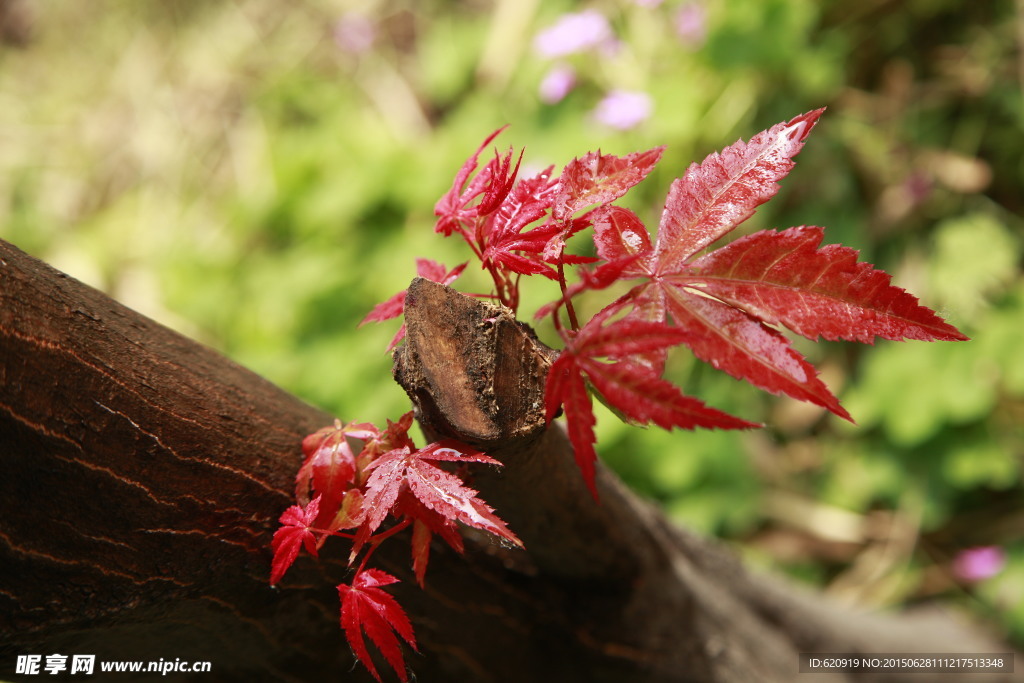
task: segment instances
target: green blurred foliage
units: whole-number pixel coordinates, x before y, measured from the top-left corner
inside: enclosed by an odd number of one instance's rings
[[[637,431],[599,413],[599,448],[609,464],[684,524],[731,540],[755,561],[778,566],[855,602],[882,606],[940,597],[1000,626],[1024,644],[1024,426],[1024,280],[1021,276],[1024,109],[1017,6],[1010,0],[871,0],[600,1],[276,0],[50,3],[10,0],[0,17],[0,237],[226,354],[341,418],[381,422],[409,408],[383,352],[398,324],[356,327],[373,305],[408,285],[417,255],[455,265],[470,256],[460,245],[432,234],[432,208],[463,161],[489,132],[510,122],[499,143],[525,147],[528,168],[559,165],[592,149],[621,154],[667,144],[661,166],[624,201],[654,225],[668,184],[694,160],[806,110],[829,107],[781,192],[739,231],[804,224],[825,224],[827,240],[853,246],[974,338],[965,344],[880,343],[874,348],[798,342],[858,421],[854,427],[784,398],[767,397],[683,356],[673,360],[672,377],[712,405],[768,425],[756,434]],[[533,38],[568,12],[587,8],[604,13],[617,39],[615,47],[551,59],[537,53]],[[602,125],[592,111],[612,89],[648,93],[654,113],[628,131]],[[951,565],[960,550],[980,544],[1007,548],[1007,566],[993,578],[976,584],[955,577]],[[544,103],[537,88],[556,61],[575,69],[576,86],[559,102]],[[553,297],[549,283],[527,284],[523,314]],[[486,289],[486,281],[473,269],[459,284],[466,292]]]

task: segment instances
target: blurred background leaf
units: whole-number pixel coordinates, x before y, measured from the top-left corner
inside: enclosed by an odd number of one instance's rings
[[[971,613],[1024,644],[1024,351],[1024,280],[1021,276],[1024,103],[1020,2],[943,0],[596,0],[589,2],[522,0],[273,0],[52,3],[0,0],[0,237],[226,354],[341,418],[383,422],[409,407],[383,352],[398,324],[355,327],[372,306],[408,285],[417,255],[455,265],[470,256],[457,244],[432,234],[432,208],[463,160],[490,131],[510,122],[500,144],[526,147],[526,167],[537,170],[598,148],[616,155],[668,144],[660,167],[623,202],[654,225],[668,185],[691,161],[819,105],[829,108],[779,195],[737,232],[804,224],[826,225],[826,240],[851,245],[974,338],[964,344],[878,343],[875,348],[798,342],[859,423],[854,427],[803,404],[760,394],[682,355],[671,363],[672,378],[712,405],[769,425],[758,433],[667,433],[632,429],[599,414],[601,455],[636,488],[686,525],[728,540],[752,560],[801,577],[850,602],[883,607],[935,599]],[[548,283],[526,290],[523,313],[553,297]],[[459,280],[464,291],[480,291],[487,283],[476,271]]]

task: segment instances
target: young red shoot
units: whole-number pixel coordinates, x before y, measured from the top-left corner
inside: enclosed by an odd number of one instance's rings
[[[286,509],[278,521],[283,525],[275,532],[272,542],[273,557],[270,584],[276,585],[296,559],[302,546],[314,556],[318,556],[317,537],[313,527],[319,513],[320,497],[318,496],[304,508],[294,505]]]
[[[584,482],[596,498],[593,395],[628,422],[662,427],[743,429],[759,426],[717,410],[686,394],[662,376],[669,350],[683,345],[704,362],[765,390],[814,403],[843,418],[852,418],[779,328],[809,338],[873,343],[875,339],[962,340],[966,337],[848,247],[822,244],[824,229],[811,226],[756,232],[709,251],[714,244],[739,226],[776,193],[823,111],[818,109],[781,123],[691,165],[669,188],[654,240],[638,215],[613,203],[646,177],[662,157],[663,147],[621,156],[591,152],[569,162],[556,177],[552,166],[529,178],[518,178],[523,153],[497,152],[480,168],[480,156],[503,129],[493,132],[460,168],[449,191],[437,202],[435,232],[462,237],[494,283],[490,295],[516,313],[521,278],[536,275],[558,282],[561,297],[541,309],[537,317],[550,316],[564,343],[546,378],[544,408],[549,422],[562,412]],[[418,449],[408,434],[413,418],[411,411],[382,431],[367,423],[336,424],[309,436],[302,444],[306,458],[296,478],[296,504],[285,511],[273,540],[272,584],[278,582],[304,546],[314,556],[328,535],[354,537],[350,565],[363,553],[351,584],[339,584],[342,626],[358,659],[380,680],[363,638],[367,635],[403,682],[408,678],[399,638],[416,650],[411,624],[397,602],[381,588],[399,579],[364,565],[380,543],[411,528],[412,571],[422,587],[434,534],[462,553],[459,523],[483,530],[517,547],[523,543],[464,480],[465,463],[501,464],[485,454],[450,439]],[[631,288],[582,325],[573,304],[573,297],[625,283]],[[417,259],[418,275],[448,285],[462,273],[466,263],[451,270],[432,260]],[[398,318],[404,311],[404,290],[371,310],[362,323]],[[567,241],[591,228],[597,258],[567,252]],[[579,283],[568,283],[565,265],[582,265]],[[393,338],[389,351],[404,337],[404,325]]]

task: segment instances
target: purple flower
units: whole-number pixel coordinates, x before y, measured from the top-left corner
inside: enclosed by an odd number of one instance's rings
[[[923,173],[918,171],[911,174],[903,183],[903,189],[905,193],[911,200],[915,204],[920,204],[930,197],[933,191],[933,182]]]
[[[611,58],[616,56],[621,50],[624,44],[618,39],[613,37],[599,44],[596,48],[600,55],[604,57]]]
[[[572,90],[576,83],[576,73],[572,66],[564,63],[557,63],[549,70],[540,83],[539,92],[540,99],[547,104],[554,104],[560,101]]]
[[[594,116],[597,121],[610,127],[622,130],[631,129],[646,120],[652,114],[653,104],[650,96],[644,92],[613,90],[601,100],[594,111]]]
[[[982,546],[967,549],[959,553],[954,560],[952,568],[954,575],[963,581],[974,582],[983,580],[996,575],[1002,570],[1006,562],[1005,550],[997,546]]]
[[[674,20],[676,33],[682,43],[692,47],[697,47],[703,44],[706,38],[707,28],[706,23],[707,13],[705,7],[697,2],[690,2],[680,7],[676,12]]]
[[[343,15],[335,24],[333,37],[336,44],[342,51],[357,55],[363,54],[371,49],[376,38],[376,29],[374,23],[366,16],[354,12],[350,12]]]
[[[610,25],[606,17],[596,10],[589,9],[578,13],[564,14],[555,24],[537,34],[534,40],[534,48],[542,57],[555,58],[587,50],[612,40],[613,36]]]

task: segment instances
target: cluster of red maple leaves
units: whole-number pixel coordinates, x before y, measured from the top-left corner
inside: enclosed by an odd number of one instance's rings
[[[809,338],[873,343],[874,339],[963,340],[964,336],[870,264],[858,262],[856,250],[836,245],[821,246],[823,229],[806,226],[748,234],[708,253],[706,249],[752,215],[756,207],[773,197],[823,110],[816,110],[769,128],[747,142],[740,141],[692,166],[671,185],[654,240],[636,213],[612,204],[647,176],[662,156],[664,147],[619,157],[594,151],[572,161],[555,177],[552,166],[529,178],[518,178],[522,155],[496,153],[477,173],[480,155],[503,128],[490,135],[460,169],[451,188],[435,205],[436,233],[461,236],[493,280],[492,298],[516,312],[521,276],[539,275],[558,282],[562,297],[539,310],[536,317],[550,316],[565,345],[548,371],[545,401],[548,422],[562,410],[582,475],[596,497],[592,394],[628,421],[666,428],[747,428],[759,426],[705,405],[662,377],[668,351],[683,344],[704,362],[765,390],[814,403],[847,420],[851,417],[778,327]],[[303,444],[306,459],[297,477],[296,504],[285,511],[273,540],[272,585],[278,582],[304,546],[313,556],[329,535],[350,538],[354,578],[340,586],[342,625],[357,658],[380,680],[362,637],[365,631],[403,682],[407,675],[398,636],[415,649],[414,631],[404,611],[382,587],[399,579],[365,565],[376,547],[386,539],[412,526],[413,570],[422,586],[434,534],[462,552],[457,522],[487,531],[516,545],[522,543],[464,481],[469,463],[501,464],[462,443],[444,440],[417,450],[408,434],[413,417],[411,412],[382,431],[367,423],[336,424],[307,437]],[[634,285],[581,326],[572,303],[577,295],[627,281]],[[452,268],[419,258],[416,270],[421,277],[451,285],[467,264]],[[405,291],[373,309],[363,322],[388,320],[403,314]],[[596,258],[566,252],[567,240],[591,228]],[[566,266],[580,265],[578,283],[567,283]],[[388,348],[394,348],[405,334],[403,325]]]
[[[440,462],[501,464],[492,458],[456,441],[441,441],[417,450],[408,433],[414,416],[411,411],[382,431],[368,423],[334,424],[306,437],[302,445],[306,458],[295,481],[297,505],[289,507],[280,518],[281,525],[271,542],[274,553],[270,583],[277,584],[304,546],[314,557],[328,536],[341,536],[351,540],[350,566],[361,556],[351,583],[338,585],[341,602],[341,622],[348,640],[360,661],[379,678],[362,636],[365,631],[395,671],[405,680],[404,659],[395,632],[415,649],[415,638],[408,617],[393,597],[380,588],[398,581],[396,577],[377,569],[365,568],[369,558],[382,541],[412,526],[413,570],[422,587],[432,538],[435,533],[461,554],[464,547],[455,522],[480,528],[519,546],[521,542],[460,477],[434,464]],[[378,530],[389,515],[398,522],[385,530]],[[353,442],[362,443],[358,451],[352,449]]]

